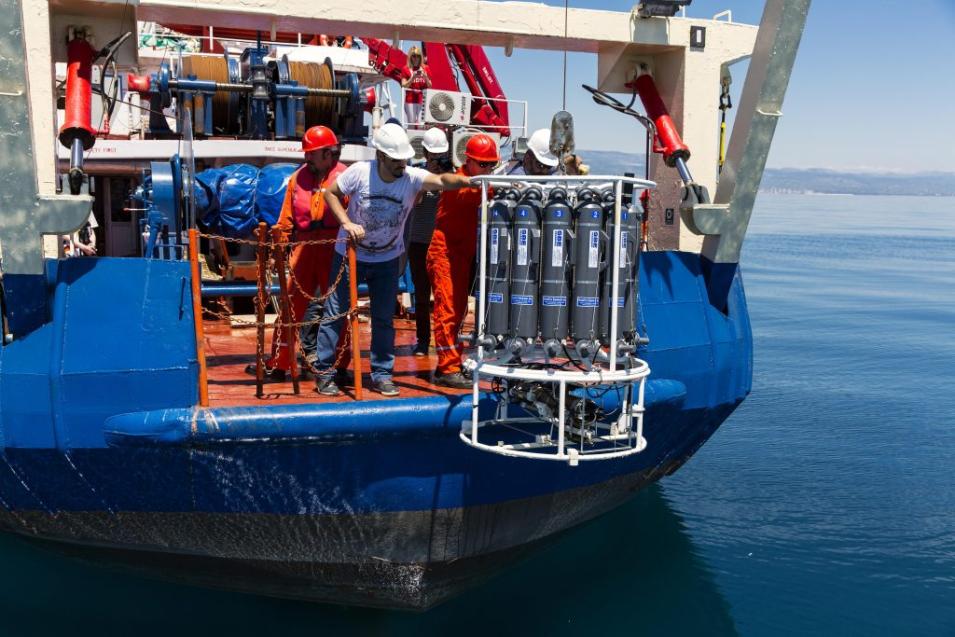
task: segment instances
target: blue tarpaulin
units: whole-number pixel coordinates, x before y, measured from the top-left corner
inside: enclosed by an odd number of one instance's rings
[[[265,222],[270,226],[275,224],[278,220],[289,180],[299,165],[286,163],[278,163],[265,166],[260,171],[256,191],[256,213],[259,220]]]
[[[281,163],[268,165],[261,169],[249,164],[234,164],[219,168],[206,169],[196,175],[194,190],[197,217],[203,225],[214,232],[230,237],[244,238],[249,236],[261,220],[270,226],[277,222],[284,198],[288,180],[298,165]]]
[[[218,197],[219,185],[224,175],[222,170],[213,168],[201,171],[196,175],[193,188],[196,214],[197,219],[205,226],[218,229]]]
[[[258,177],[259,169],[254,166],[243,164],[235,164],[223,168],[224,175],[219,185],[218,200],[218,220],[222,234],[237,238],[249,236],[258,223],[254,213],[255,188]]]

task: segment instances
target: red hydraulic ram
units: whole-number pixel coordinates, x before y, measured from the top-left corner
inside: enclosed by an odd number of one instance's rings
[[[645,108],[648,117],[655,123],[657,141],[661,147],[653,149],[662,153],[666,164],[671,167],[677,167],[685,181],[690,181],[685,162],[690,158],[690,150],[683,142],[662,100],[650,74],[643,74],[627,85],[635,88]]]
[[[653,150],[663,154],[664,161],[668,166],[676,168],[685,186],[683,198],[684,205],[691,205],[709,202],[709,195],[705,187],[695,183],[687,165],[690,154],[690,150],[683,142],[657,90],[651,75],[643,73],[627,86],[635,89],[639,95],[649,118],[653,121],[656,131],[656,142],[660,145]]]
[[[69,179],[72,194],[79,194],[83,179],[83,152],[90,149],[95,141],[96,130],[91,127],[92,78],[92,63],[98,57],[98,53],[85,38],[83,32],[77,32],[68,44],[68,62],[66,84],[65,119],[59,133],[59,141],[71,151]]]

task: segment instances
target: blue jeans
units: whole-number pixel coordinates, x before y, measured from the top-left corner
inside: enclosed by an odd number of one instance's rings
[[[395,332],[393,319],[398,289],[398,257],[389,261],[377,263],[357,262],[357,281],[367,283],[370,300],[371,320],[371,377],[374,382],[391,379],[394,362],[394,344]],[[331,377],[334,373],[335,352],[342,331],[345,327],[345,317],[335,321],[320,324],[317,335],[315,367],[321,377]],[[324,311],[319,303],[310,303],[303,318],[305,322],[314,320],[321,315],[332,316],[341,313],[350,307],[349,278],[351,274],[347,268],[334,293],[325,301]],[[336,252],[331,263],[329,286],[333,283],[340,269],[344,257]],[[358,348],[353,346],[353,356],[358,356]]]

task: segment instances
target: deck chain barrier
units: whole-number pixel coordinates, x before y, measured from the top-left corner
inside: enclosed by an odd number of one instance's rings
[[[282,317],[290,314],[290,310],[279,298],[276,317],[273,327],[278,335],[290,327],[298,329],[305,327],[331,323],[343,319],[351,321],[358,313],[358,307],[350,307],[344,311],[333,315],[324,315],[314,320],[287,322]],[[310,303],[315,301],[323,303],[335,292],[343,280],[347,271],[347,262],[344,258],[337,272],[335,278],[323,293],[316,295],[305,290],[290,267],[286,269],[286,276],[294,290]],[[235,317],[223,299],[215,298],[210,301],[214,306],[206,305],[203,309],[204,313],[238,327],[258,327],[266,323],[255,320],[248,320]],[[273,256],[276,250],[303,245],[331,245],[345,241],[337,238],[332,239],[290,240],[276,241],[270,237],[266,244],[268,254]],[[258,239],[246,239],[234,238],[216,234],[198,232],[198,236],[208,240],[259,247]],[[345,339],[334,364],[335,369],[339,367],[353,340],[352,329],[346,329],[343,335]],[[267,305],[274,295],[257,294],[252,298],[257,317],[259,312],[263,296]],[[268,266],[272,271],[276,267],[275,258],[266,257]],[[300,343],[299,339],[295,339],[296,350]],[[353,356],[360,357],[360,352],[353,352]],[[271,303],[276,306],[274,298]]]

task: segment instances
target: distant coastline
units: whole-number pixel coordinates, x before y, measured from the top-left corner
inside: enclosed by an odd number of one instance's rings
[[[887,173],[839,171],[824,169],[767,168],[764,173],[760,191],[777,194],[865,195],[932,196],[955,196],[955,173],[928,172],[924,173]],[[610,151],[590,151],[580,150],[580,154],[590,166],[593,174],[618,174],[625,172],[644,173],[643,155]]]

